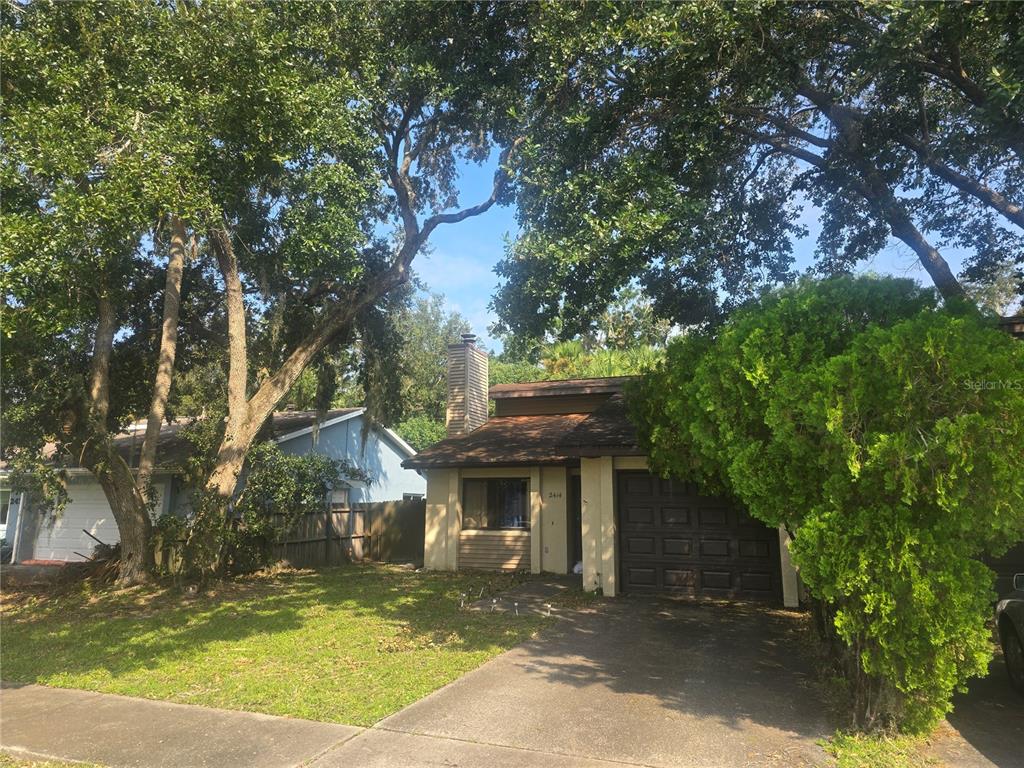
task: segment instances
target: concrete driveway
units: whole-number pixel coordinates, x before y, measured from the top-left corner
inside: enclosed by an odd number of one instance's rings
[[[957,694],[953,700],[954,709],[932,739],[932,754],[945,764],[959,768],[1020,768],[1024,763],[1022,756],[1024,741],[1024,699],[1012,689],[1001,656],[997,656],[991,664],[988,677],[971,679],[966,692]]]
[[[813,671],[802,645],[798,615],[743,605],[695,605],[662,600],[619,599],[559,620],[556,626],[328,752],[314,766],[507,766],[606,766],[613,763],[671,768],[816,765],[826,761],[815,741],[833,731],[813,683]]]

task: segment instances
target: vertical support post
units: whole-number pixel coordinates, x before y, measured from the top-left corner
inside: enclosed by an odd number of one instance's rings
[[[533,466],[530,471],[529,488],[530,508],[530,565],[531,573],[538,574],[542,572],[542,541],[543,537],[542,514],[542,503],[541,471],[539,466]]]
[[[783,601],[784,607],[791,608],[799,607],[799,599],[798,574],[789,549],[790,536],[784,527],[780,525],[778,530],[780,554],[780,566],[782,583]]]
[[[599,458],[581,458],[581,509],[582,517],[581,528],[583,563],[583,588],[588,591],[594,591],[601,587],[601,545],[602,541],[601,520],[601,466]]]
[[[617,542],[615,512],[615,482],[614,459],[610,456],[604,456],[599,459],[600,465],[600,485],[601,507],[600,514],[601,536],[601,586],[605,596],[614,597],[616,593],[618,560],[617,555]]]

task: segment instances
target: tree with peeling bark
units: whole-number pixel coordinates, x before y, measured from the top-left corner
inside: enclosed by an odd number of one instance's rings
[[[57,465],[75,462],[91,470],[103,487],[121,532],[123,582],[144,580],[151,566],[148,482],[158,461],[158,426],[174,410],[174,376],[191,365],[217,363],[211,347],[223,327],[226,344],[217,347],[225,379],[223,430],[198,492],[197,540],[224,529],[246,455],[303,369],[357,337],[386,344],[390,297],[409,281],[413,260],[436,228],[482,214],[502,199],[518,139],[509,109],[522,84],[524,7],[478,3],[439,7],[360,4],[137,4],[115,6],[34,2],[5,17],[4,45],[12,54],[4,84],[4,331],[5,458],[17,463],[39,457],[44,442],[54,443]],[[459,160],[483,161],[501,154],[488,198],[460,208],[455,184]],[[141,463],[133,468],[115,448],[114,436],[130,421],[147,416]],[[205,548],[202,570],[218,566],[217,545]],[[208,304],[211,290],[221,294],[220,307]]]
[[[944,298],[961,297],[964,282],[985,283],[1010,270],[1024,286],[1024,146],[1024,7],[1015,3],[651,3],[547,6],[534,26],[536,54],[549,63],[524,115],[528,125],[518,189],[523,232],[500,267],[506,283],[494,302],[502,321],[498,329],[533,336],[561,321],[567,337],[577,332],[625,287],[639,283],[656,301],[660,315],[684,324],[712,323],[768,286],[792,279],[792,243],[807,232],[800,222],[801,209],[810,202],[822,211],[816,269],[824,275],[849,271],[895,240],[911,250]],[[953,247],[968,253],[963,275],[955,276],[944,254]]]

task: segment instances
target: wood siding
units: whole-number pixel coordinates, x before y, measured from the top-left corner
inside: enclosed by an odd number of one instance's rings
[[[593,395],[557,396],[529,397],[518,398],[512,397],[495,400],[495,416],[519,416],[585,413],[591,413],[610,398],[608,394],[597,394]]]
[[[489,395],[489,362],[486,353],[474,345],[468,345],[466,349],[466,367],[467,373],[466,396],[466,431],[471,432],[485,423],[488,417]]]
[[[530,570],[530,560],[531,540],[529,531],[505,530],[501,531],[475,530],[461,532],[459,539],[458,564],[459,569],[497,570]]]
[[[447,436],[457,436],[471,432],[486,422],[488,415],[488,356],[473,343],[464,343],[449,345],[447,371],[448,392],[446,418]]]

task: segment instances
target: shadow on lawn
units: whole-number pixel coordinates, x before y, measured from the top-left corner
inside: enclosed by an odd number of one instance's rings
[[[507,580],[481,575],[418,574],[369,565],[352,565],[315,572],[287,573],[217,586],[214,593],[190,600],[172,591],[137,590],[98,596],[64,595],[23,606],[4,618],[5,630],[3,653],[4,678],[16,682],[45,682],[60,674],[74,686],[75,678],[103,671],[113,678],[157,668],[175,660],[200,657],[213,644],[236,646],[259,635],[271,642],[276,638],[324,623],[338,622],[340,631],[351,630],[350,622],[384,622],[387,641],[380,651],[393,652],[435,646],[454,651],[477,651],[491,648],[515,628],[507,617],[485,616],[458,610],[460,592],[507,586]]]

